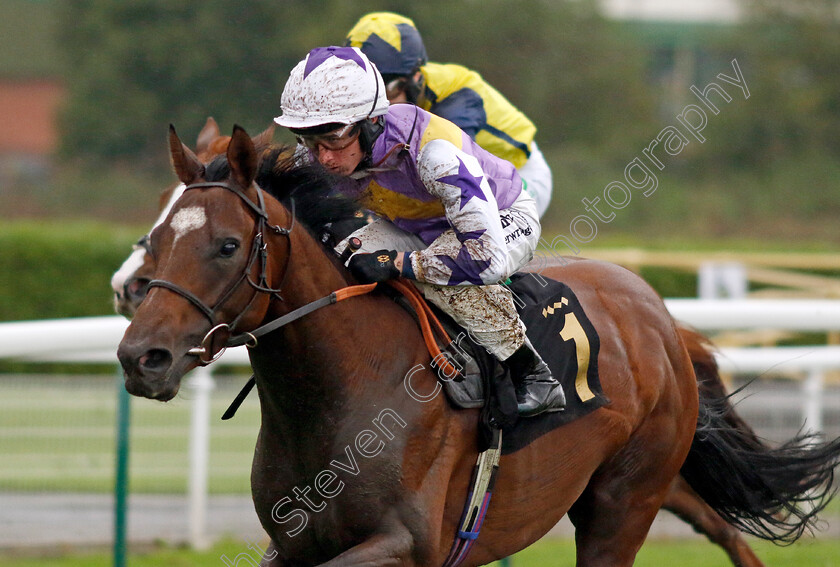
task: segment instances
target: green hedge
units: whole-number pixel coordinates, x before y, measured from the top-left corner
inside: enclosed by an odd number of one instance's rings
[[[52,222],[13,222],[0,227],[0,320],[6,321],[106,315],[113,314],[110,277],[130,252],[131,245],[146,229],[139,227],[124,227],[107,224]],[[663,269],[645,269],[642,275],[665,296],[695,296],[695,276]]]
[[[113,314],[110,277],[131,251],[131,245],[143,232],[143,228],[114,226],[90,223],[70,223],[66,221],[9,222],[0,227],[0,320],[6,321],[91,316]]]

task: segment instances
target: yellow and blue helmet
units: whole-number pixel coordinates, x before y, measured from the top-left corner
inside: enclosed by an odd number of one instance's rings
[[[345,45],[358,48],[375,64],[382,75],[410,75],[428,62],[426,51],[421,37],[412,20],[398,14],[387,12],[375,12],[363,16],[348,33]]]

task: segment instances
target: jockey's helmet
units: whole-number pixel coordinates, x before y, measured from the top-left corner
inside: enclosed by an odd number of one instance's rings
[[[363,16],[348,33],[345,45],[360,48],[374,63],[383,75],[394,75],[405,76],[413,74],[428,62],[426,51],[421,37],[412,20],[398,14],[387,12],[375,12]]]
[[[385,114],[389,106],[381,73],[357,47],[332,47],[314,48],[292,71],[284,89],[281,99],[282,115],[275,118],[277,124],[295,130],[309,129],[330,124],[338,126],[354,123]]]

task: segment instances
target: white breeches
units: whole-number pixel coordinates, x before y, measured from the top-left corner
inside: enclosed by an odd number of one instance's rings
[[[521,178],[525,183],[525,190],[535,199],[537,208],[538,217],[541,218],[547,210],[551,200],[553,187],[552,174],[550,169],[542,153],[535,142],[533,142],[530,157],[523,167],[517,169]]]

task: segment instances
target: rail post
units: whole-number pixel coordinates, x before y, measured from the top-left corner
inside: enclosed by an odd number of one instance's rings
[[[813,433],[821,433],[823,430],[823,402],[824,378],[823,370],[819,368],[813,368],[808,371],[808,374],[802,386],[804,394],[804,409],[803,414],[804,426],[807,431]]]
[[[189,452],[188,520],[190,544],[194,549],[203,550],[209,548],[210,543],[206,528],[208,501],[208,480],[210,400],[210,393],[214,387],[213,377],[208,367],[198,367],[191,374],[188,384],[190,390],[193,394],[191,417],[191,428]]]
[[[113,562],[114,567],[125,567],[127,551],[126,539],[127,523],[127,504],[129,488],[129,458],[130,450],[129,446],[130,412],[130,397],[124,386],[122,369],[118,368],[116,379],[117,395],[117,422],[115,478],[114,491],[114,529]]]

